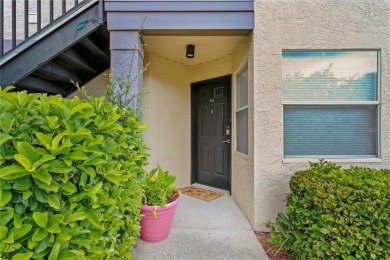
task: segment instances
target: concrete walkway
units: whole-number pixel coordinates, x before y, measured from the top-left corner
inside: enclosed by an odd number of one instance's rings
[[[181,194],[181,200],[176,213],[172,229],[169,236],[165,241],[158,243],[147,243],[139,239],[133,249],[132,254],[135,260],[157,260],[164,259],[201,260],[205,259],[209,260],[213,259],[217,260],[222,259],[246,259],[267,260],[268,258],[256,237],[248,221],[231,196],[226,192],[224,196],[210,202],[207,202]],[[208,189],[217,190],[212,188],[196,185]]]

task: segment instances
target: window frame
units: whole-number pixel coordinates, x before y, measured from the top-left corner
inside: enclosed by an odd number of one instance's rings
[[[377,128],[376,141],[376,156],[371,156],[363,157],[365,156],[341,155],[326,155],[322,156],[314,155],[285,156],[284,125],[284,118],[282,121],[282,145],[283,163],[296,163],[307,162],[316,159],[322,159],[320,158],[331,159],[335,162],[382,162],[381,157],[381,85],[381,77],[382,73],[381,68],[381,49],[310,49],[283,49],[281,53],[290,51],[299,52],[310,52],[355,51],[375,51],[377,60],[376,62],[377,68],[377,81],[375,92],[377,101],[285,101],[283,98],[283,91],[281,91],[282,109],[282,119],[284,116],[284,112],[285,106],[318,105],[327,105],[331,106],[342,105],[350,106],[357,105],[371,105],[376,106],[377,110],[375,119]]]
[[[248,90],[249,86],[249,69],[248,62],[247,60],[241,64],[234,74],[234,82],[235,86],[234,88],[235,92],[234,99],[234,118],[235,116],[234,125],[234,136],[235,144],[234,151],[246,157],[249,155],[249,94],[247,89],[247,104],[244,106],[238,107],[239,102],[238,101],[238,93],[240,88],[239,87],[238,78],[241,73],[246,70],[247,70],[248,79],[247,88]],[[238,128],[237,119],[237,113],[247,110],[248,119],[247,132],[247,151],[246,153],[239,150],[238,149],[238,135],[237,126]]]

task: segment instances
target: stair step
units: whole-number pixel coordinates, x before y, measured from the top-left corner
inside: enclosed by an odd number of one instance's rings
[[[59,94],[63,95],[66,93],[65,88],[68,88],[70,84],[64,84],[63,86],[59,85],[55,82],[38,76],[33,74],[34,75],[30,75],[18,82],[17,86],[20,88],[21,87],[25,89],[32,90],[36,92],[42,92],[52,94]]]
[[[72,81],[77,82],[81,82],[80,78],[76,73],[71,71],[60,65],[54,62],[49,62],[49,63],[39,68],[36,72],[38,75],[57,81],[68,83],[72,80]]]
[[[87,71],[94,74],[96,73],[96,71],[90,63],[85,59],[86,58],[73,48],[70,48],[58,56],[58,59],[66,63],[71,67],[75,69],[79,69],[85,71]]]
[[[87,53],[90,53],[90,55],[95,56],[96,58],[100,58],[103,61],[109,61],[109,56],[101,49],[94,43],[88,38],[85,38],[77,45],[84,49]]]

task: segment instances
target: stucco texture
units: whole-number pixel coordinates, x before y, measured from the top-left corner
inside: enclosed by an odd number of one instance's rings
[[[253,158],[253,110],[253,86],[253,61],[253,39],[252,34],[244,41],[243,41],[238,45],[233,53],[233,59],[232,63],[234,72],[233,79],[233,113],[232,111],[233,119],[233,126],[236,126],[235,106],[236,108],[236,75],[246,63],[248,66],[248,76],[249,74],[248,83],[248,154],[246,155],[236,151],[236,140],[235,135],[233,132],[232,155],[232,195],[251,223],[253,225],[254,217],[254,173],[253,169],[254,165]]]
[[[143,108],[144,121],[151,129],[144,132],[145,141],[149,148],[151,156],[149,169],[156,167],[157,163],[177,177],[176,186],[181,187],[188,185],[190,182],[190,114],[190,96],[189,79],[190,73],[189,69],[181,64],[154,55],[146,56],[146,62],[150,64],[144,75],[144,87],[148,88],[148,92],[142,104]]]
[[[381,162],[361,163],[356,161],[352,164],[380,168],[390,168],[390,10],[390,2],[386,0],[371,1],[367,0],[292,0],[290,1],[255,1],[254,55],[254,97],[254,172],[255,178],[254,227],[258,230],[265,230],[264,224],[269,220],[274,220],[278,212],[285,211],[284,197],[289,191],[288,183],[291,176],[297,170],[307,168],[307,162],[293,163],[283,163],[283,119],[281,86],[282,74],[282,49],[379,49],[381,58],[380,84],[381,96],[381,130],[380,134],[381,146]],[[346,160],[343,165],[348,167],[350,163]]]

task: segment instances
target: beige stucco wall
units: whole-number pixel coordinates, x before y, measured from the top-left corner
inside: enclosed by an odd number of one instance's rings
[[[149,169],[155,167],[158,162],[165,169],[177,176],[176,187],[182,187],[190,184],[190,152],[191,148],[190,127],[190,72],[189,67],[173,61],[154,55],[147,55],[144,61],[150,64],[144,75],[144,86],[148,88],[149,92],[146,96],[143,103],[144,123],[150,126],[150,130],[144,132],[145,141],[149,148],[151,156]]]
[[[282,117],[281,72],[282,49],[381,49],[381,95],[381,163],[352,163],[356,165],[361,165],[379,168],[390,168],[390,2],[386,0],[327,0],[308,0],[286,1],[255,1],[254,59],[254,153],[255,195],[254,223],[257,230],[264,229],[264,223],[271,219],[275,219],[278,212],[285,211],[284,198],[289,189],[288,184],[291,175],[296,171],[303,168],[307,168],[307,163],[283,163]],[[350,165],[346,161],[345,166]]]
[[[248,65],[248,156],[236,151],[236,141],[234,131],[232,137],[233,141],[232,146],[232,195],[251,223],[253,224],[254,218],[254,188],[253,155],[253,85],[253,38],[251,34],[250,36],[239,44],[234,51],[232,55],[233,79],[233,93],[232,97],[233,105],[232,117],[233,127],[236,124],[235,111],[236,84],[235,79],[236,75],[247,62]]]

